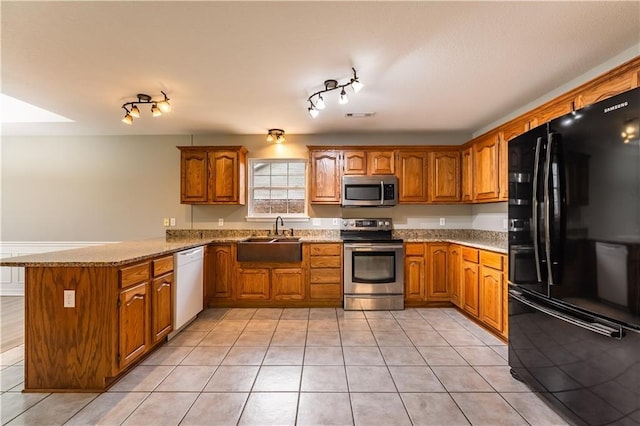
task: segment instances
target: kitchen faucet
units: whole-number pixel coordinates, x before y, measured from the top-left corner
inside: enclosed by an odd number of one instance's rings
[[[283,219],[281,216],[277,216],[275,220],[275,235],[277,236],[279,235],[278,230],[278,220],[280,220],[280,225],[284,227]]]

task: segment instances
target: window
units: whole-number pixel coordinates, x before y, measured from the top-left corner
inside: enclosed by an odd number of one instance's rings
[[[306,187],[306,159],[249,159],[249,198],[248,218],[272,218],[276,216],[290,217],[307,217]]]

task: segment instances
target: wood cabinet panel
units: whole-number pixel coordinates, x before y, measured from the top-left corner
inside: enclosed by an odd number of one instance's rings
[[[464,310],[475,317],[479,317],[479,278],[478,274],[479,266],[478,264],[463,260],[462,265],[462,272],[463,306]]]
[[[398,175],[399,191],[398,198],[400,203],[423,203],[428,201],[428,153],[425,151],[404,151],[400,150],[398,153]]]
[[[328,283],[326,284],[315,284],[310,287],[310,299],[315,300],[342,300],[342,285],[335,283]]]
[[[159,342],[172,331],[173,317],[173,296],[172,292],[173,280],[173,273],[169,273],[153,280],[151,285],[152,291],[152,342]]]
[[[154,277],[156,277],[172,271],[173,271],[173,255],[169,255],[171,256],[167,256],[157,259],[156,259],[151,262],[152,266],[152,273]]]
[[[366,151],[367,157],[366,163],[367,165],[367,174],[371,175],[382,174],[388,175],[389,174],[395,174],[395,164],[394,151]]]
[[[529,126],[532,128],[542,125],[556,118],[572,112],[575,109],[573,99],[563,99],[561,100],[552,102],[535,110],[531,116]]]
[[[310,259],[310,268],[341,268],[342,264],[342,260],[341,260],[340,256],[312,256]]]
[[[367,172],[367,167],[366,156],[365,151],[361,150],[362,151],[346,151],[343,153],[344,175],[365,175]]]
[[[447,278],[449,286],[451,302],[458,307],[462,307],[462,298],[461,283],[460,279],[461,275],[460,273],[461,269],[461,250],[460,246],[451,243],[449,246]]]
[[[203,203],[207,201],[208,169],[207,151],[199,149],[183,149],[181,152],[181,203]]]
[[[341,256],[342,252],[342,244],[326,243],[319,243],[317,244],[310,244],[310,248],[309,250],[311,256]]]
[[[480,257],[480,263],[491,268],[501,271],[503,270],[503,262],[504,256],[498,253],[482,250],[479,251]]]
[[[502,304],[503,296],[503,288],[504,284],[502,271],[494,269],[483,264],[481,266],[480,289],[480,320],[501,333],[503,326],[503,308]]]
[[[235,253],[233,244],[216,244],[207,246],[205,253],[205,271],[204,302],[206,306],[211,303],[215,303],[215,299],[233,299],[233,272]]]
[[[310,158],[311,165],[310,170],[310,203],[333,204],[340,204],[341,200],[341,164],[339,151],[310,151]]]
[[[463,260],[468,261],[474,263],[479,263],[479,251],[476,249],[468,247],[463,246],[461,249],[461,255]]]
[[[119,367],[123,368],[132,363],[141,356],[148,350],[150,343],[150,322],[149,324],[151,302],[149,296],[149,283],[145,282],[136,286],[128,288],[122,291],[120,295],[119,348]]]
[[[239,174],[240,161],[238,152],[222,151],[213,151],[208,154],[209,164],[208,200],[214,203],[222,203],[245,204],[244,196],[241,197],[239,185]]]
[[[258,268],[254,269],[244,268],[239,268],[236,272],[236,283],[237,289],[236,298],[240,300],[245,299],[260,299],[265,300],[270,298],[270,270],[266,268]]]
[[[309,299],[313,301],[321,301],[335,303],[341,303],[342,299],[342,244],[330,243],[314,243],[309,245],[309,262],[308,289]]]
[[[446,152],[437,151],[430,153],[430,168],[431,172],[430,185],[430,193],[429,200],[432,202],[457,202],[461,200],[461,170],[460,163],[461,159],[460,152],[456,151]]]
[[[331,283],[342,282],[342,270],[335,268],[315,268],[310,271],[310,283]]]
[[[472,147],[468,147],[461,152],[462,179],[461,186],[461,200],[464,202],[469,202],[473,201],[473,187],[474,183],[473,174],[473,151]]]
[[[405,300],[412,300],[421,301],[424,299],[425,291],[425,260],[424,256],[406,256],[404,261],[405,275]]]
[[[121,268],[119,272],[120,276],[120,284],[121,288],[125,288],[132,285],[145,281],[149,280],[149,263],[143,263],[127,267]]]
[[[624,92],[638,87],[640,75],[640,70],[636,69],[631,69],[626,72],[609,77],[604,81],[600,81],[596,84],[589,85],[579,92],[575,99],[574,104],[575,108],[579,109],[614,96]]]
[[[272,270],[272,276],[271,280],[272,290],[272,295],[275,300],[301,300],[305,298],[303,273],[301,268],[278,268]]]
[[[499,137],[497,133],[492,133],[477,140],[473,145],[473,175],[474,179],[473,188],[473,201],[483,201],[498,200],[500,194],[499,179]]]
[[[450,297],[448,285],[447,262],[448,264],[448,244],[430,244],[427,244],[427,274],[425,299],[428,301],[449,301]]]

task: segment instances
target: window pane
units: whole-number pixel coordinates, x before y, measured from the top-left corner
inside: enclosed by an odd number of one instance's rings
[[[287,213],[298,214],[303,214],[304,212],[304,207],[305,203],[304,200],[291,200],[289,203],[289,212]]]
[[[271,199],[274,200],[278,199],[282,200],[286,200],[287,198],[287,190],[278,190],[275,189],[271,190]]]
[[[268,175],[271,173],[270,170],[270,163],[253,163],[253,171],[254,175]]]
[[[286,175],[287,173],[287,163],[272,163],[271,166],[271,174],[274,175]]]
[[[265,190],[261,189],[257,189],[255,190],[254,191],[254,198],[255,200],[266,199],[270,199],[270,195],[271,191],[267,189]]]
[[[258,175],[254,176],[254,186],[257,187],[267,187],[271,186],[271,180],[269,175],[264,176],[260,175],[261,176]]]
[[[304,175],[305,173],[305,163],[303,162],[291,162],[293,163],[289,163],[289,175],[293,174]]]
[[[306,160],[267,160],[251,161],[251,189],[250,193],[252,197],[250,201],[251,210],[248,215],[262,215],[293,214],[300,215],[306,213],[306,190],[305,186],[306,176]]]
[[[305,183],[305,176],[303,175],[290,175],[289,178],[289,186],[298,187],[304,187]]]
[[[271,213],[270,208],[271,208],[271,204],[270,200],[254,200],[253,207],[253,212],[257,214],[267,214]]]
[[[273,175],[271,179],[271,186],[278,187],[286,187],[287,185],[287,176],[285,175]]]
[[[293,190],[288,190],[288,198],[291,200],[304,200],[305,196],[305,190],[300,189],[297,189]]]

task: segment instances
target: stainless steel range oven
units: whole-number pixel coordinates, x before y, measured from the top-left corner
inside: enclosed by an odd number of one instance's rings
[[[404,252],[402,239],[392,239],[392,219],[343,219],[341,227],[341,237],[344,243],[344,310],[404,310],[404,283],[403,262]]]

